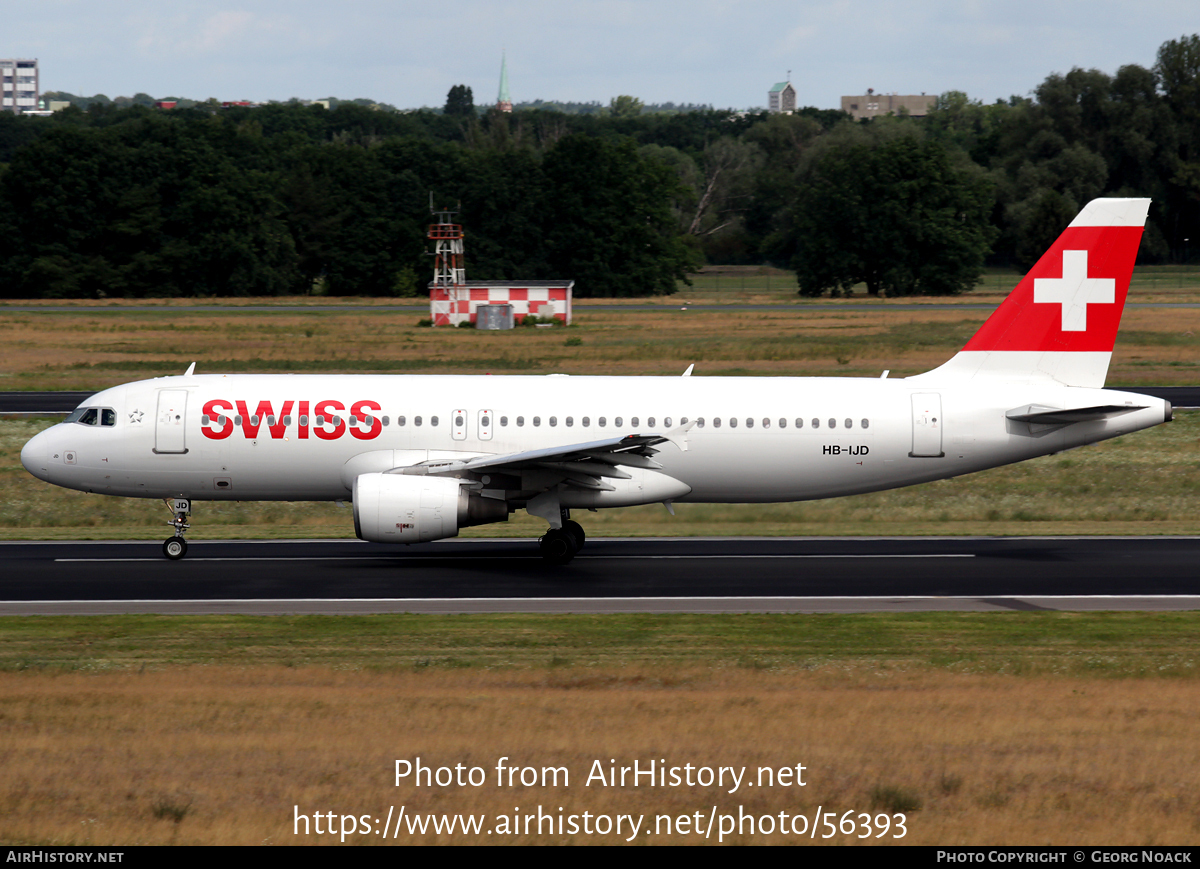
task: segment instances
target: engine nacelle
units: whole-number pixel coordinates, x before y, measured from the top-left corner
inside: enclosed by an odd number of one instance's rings
[[[418,475],[368,473],[356,476],[353,488],[353,510],[356,535],[361,539],[374,542],[417,543],[457,536],[460,527],[504,521],[509,517],[505,501],[484,498],[464,487],[458,479]]]

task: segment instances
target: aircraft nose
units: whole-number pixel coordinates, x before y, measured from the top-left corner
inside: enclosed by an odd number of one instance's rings
[[[29,473],[40,479],[47,480],[50,440],[49,431],[45,431],[36,435],[25,444],[21,451],[21,463]]]

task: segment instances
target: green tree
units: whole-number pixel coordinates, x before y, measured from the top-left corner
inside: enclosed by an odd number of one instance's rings
[[[611,115],[615,118],[626,118],[637,117],[641,115],[643,110],[643,104],[641,100],[635,97],[627,95],[620,95],[611,99],[609,108]]]
[[[989,223],[993,192],[989,181],[965,160],[955,161],[944,145],[910,134],[876,134],[847,136],[848,141],[831,141],[813,160],[805,174],[801,197],[794,215],[793,236],[796,251],[792,263],[796,270],[802,296],[847,292],[856,284],[865,283],[871,295],[944,295],[971,289],[977,282],[994,233]]]
[[[443,114],[451,117],[470,118],[475,116],[472,88],[464,85],[454,85],[448,93]]]
[[[578,296],[632,296],[673,293],[695,263],[694,255],[684,240],[670,206],[678,182],[672,171],[661,163],[640,157],[631,140],[614,140],[572,135],[561,139],[545,156],[542,169],[545,177],[543,221],[549,277],[575,279]]]

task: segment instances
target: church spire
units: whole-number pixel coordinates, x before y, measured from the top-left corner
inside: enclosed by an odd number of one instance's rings
[[[512,112],[512,102],[510,97],[506,65],[506,57],[502,51],[502,61],[497,108],[503,112]]]

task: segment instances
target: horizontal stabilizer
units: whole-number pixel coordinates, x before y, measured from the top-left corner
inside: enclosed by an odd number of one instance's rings
[[[1105,419],[1131,412],[1144,409],[1146,406],[1122,405],[1102,405],[1078,408],[1059,409],[1038,405],[1029,405],[1009,410],[1006,414],[1006,418],[1013,421],[1044,425],[1066,425],[1075,423]]]

